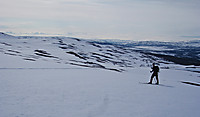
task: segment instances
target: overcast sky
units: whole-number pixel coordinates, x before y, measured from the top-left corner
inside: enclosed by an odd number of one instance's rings
[[[36,34],[37,35],[60,35],[93,39],[93,38],[104,39],[117,39],[140,40],[149,40],[173,41],[193,39],[200,36],[200,0],[0,0],[0,31],[14,33],[19,35],[23,34],[30,35]]]

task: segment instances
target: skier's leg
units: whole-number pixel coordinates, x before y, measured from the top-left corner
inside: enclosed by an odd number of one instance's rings
[[[158,74],[157,72],[156,77],[157,83],[155,84],[159,84]]]
[[[153,79],[154,75],[154,72],[151,76],[151,78],[149,84],[152,84]]]

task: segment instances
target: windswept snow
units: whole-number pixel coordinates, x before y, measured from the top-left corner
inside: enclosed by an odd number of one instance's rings
[[[199,110],[200,107],[199,102],[200,97],[199,90],[200,87],[191,83],[200,84],[199,66],[185,66],[174,64],[159,58],[134,51],[134,48],[124,48],[112,45],[103,45],[75,38],[57,37],[17,37],[5,38],[1,33],[0,42],[0,117],[190,117],[199,117],[200,113]],[[154,85],[144,84],[150,80],[150,66],[152,62],[159,62],[161,69],[159,76],[161,85]]]
[[[160,74],[161,85],[155,85],[141,84],[149,81],[149,69],[143,68],[135,69],[131,69],[127,72],[120,73],[88,68],[89,69],[10,69],[0,70],[1,78],[0,87],[1,94],[0,107],[1,117],[14,117],[18,116],[23,117],[53,117],[57,116],[62,117],[70,116],[77,117],[92,117],[96,116],[105,117],[128,117],[137,116],[146,117],[153,116],[158,117],[162,116],[169,117],[175,117],[179,116],[186,117],[190,116],[197,117],[199,116],[199,87],[183,84],[179,81],[194,81],[198,82],[199,80],[198,74],[184,71],[162,70]]]

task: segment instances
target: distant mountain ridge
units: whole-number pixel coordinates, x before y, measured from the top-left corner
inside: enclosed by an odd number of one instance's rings
[[[14,36],[1,32],[0,33],[0,38],[14,38]]]
[[[178,64],[185,65],[195,65],[199,66],[200,64],[200,40],[183,41],[177,42],[168,42],[150,41],[116,41],[104,40],[101,40],[97,41],[93,41],[94,43],[106,45],[114,45],[122,47],[126,47],[133,48],[138,52],[144,53],[145,54],[152,55],[157,57],[162,58],[168,61],[171,61]]]

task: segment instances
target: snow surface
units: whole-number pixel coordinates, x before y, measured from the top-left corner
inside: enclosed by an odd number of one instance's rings
[[[172,64],[166,64],[160,63],[161,70],[159,76],[161,85],[154,85],[144,84],[150,80],[150,68],[149,63],[143,60],[149,60],[146,58],[141,58],[144,56],[136,52],[134,55],[137,59],[125,58],[130,54],[135,53],[128,53],[124,56],[117,53],[114,54],[120,56],[112,59],[113,60],[120,61],[126,59],[130,60],[133,66],[131,67],[114,65],[109,62],[101,63],[92,58],[88,53],[93,52],[97,52],[101,54],[107,50],[108,46],[102,46],[101,51],[97,48],[90,45],[85,41],[79,41],[79,42],[71,40],[65,43],[73,43],[82,49],[77,48],[69,50],[78,53],[79,51],[86,53],[87,61],[98,63],[108,68],[124,69],[123,73],[98,67],[85,67],[68,63],[74,60],[80,61],[80,59],[72,55],[66,54],[66,50],[58,49],[58,46],[52,46],[52,41],[57,44],[57,40],[52,40],[52,38],[48,38],[44,41],[40,42],[45,38],[33,39],[29,39],[7,38],[3,37],[0,41],[0,108],[0,117],[191,117],[199,117],[200,113],[199,109],[200,107],[199,102],[200,96],[199,89],[200,87],[182,83],[181,81],[186,81],[200,83],[200,74],[197,72],[185,71],[185,66],[183,66]],[[35,51],[36,49],[45,51],[59,58],[54,58],[37,55]],[[169,69],[163,69],[168,65]],[[28,58],[33,60],[27,60],[23,58]],[[108,47],[114,49],[116,47]],[[141,67],[142,63],[145,66]],[[86,65],[83,61],[82,64]]]

